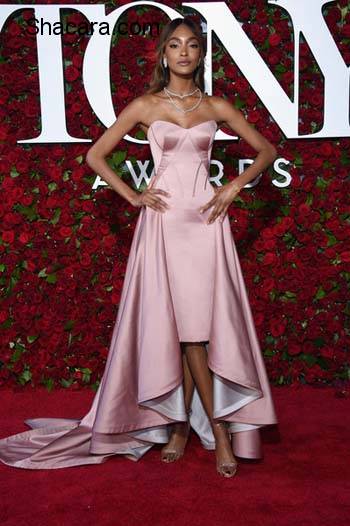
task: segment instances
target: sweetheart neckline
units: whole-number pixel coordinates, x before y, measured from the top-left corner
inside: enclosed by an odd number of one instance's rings
[[[218,126],[216,120],[212,119],[207,120],[187,128],[184,127],[172,122],[159,119],[154,120],[149,126],[147,130],[146,136],[148,137],[148,134],[150,130],[154,123],[159,122],[161,122],[175,126],[183,130],[185,130],[187,131],[202,125],[206,123],[213,122],[215,122],[216,126],[216,129],[218,129]]]

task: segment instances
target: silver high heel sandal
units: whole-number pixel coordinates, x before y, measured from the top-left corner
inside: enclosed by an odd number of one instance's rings
[[[231,462],[228,461],[220,462],[217,459],[216,467],[219,474],[227,478],[234,476],[236,473],[238,465],[237,461]],[[230,443],[230,434],[228,431],[227,422],[216,422],[212,424],[221,428],[223,427],[224,428]]]
[[[192,412],[192,409],[190,409],[186,412],[187,414],[187,421],[181,424],[185,424],[184,435],[183,435],[186,439],[184,445],[180,447],[168,446],[174,433],[176,433],[175,428],[175,423],[172,432],[169,442],[162,448],[161,453],[161,460],[168,463],[173,462],[177,460],[183,456],[185,448],[190,431],[190,422],[189,417]],[[182,434],[182,430],[180,433]]]

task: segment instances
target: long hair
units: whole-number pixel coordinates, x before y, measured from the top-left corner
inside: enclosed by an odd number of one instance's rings
[[[204,90],[204,60],[206,53],[206,41],[203,37],[202,31],[200,25],[199,25],[188,17],[182,18],[175,18],[163,27],[156,49],[156,64],[154,68],[149,86],[145,93],[149,94],[154,93],[162,90],[168,83],[170,79],[169,68],[165,68],[163,64],[163,59],[165,46],[172,34],[179,25],[184,24],[191,30],[198,39],[201,53],[200,54],[200,63],[193,72],[193,79],[196,86],[203,92]]]

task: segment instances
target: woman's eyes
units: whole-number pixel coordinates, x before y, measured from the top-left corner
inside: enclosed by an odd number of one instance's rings
[[[193,47],[198,48],[199,47],[198,44],[190,44],[190,47]],[[172,47],[170,48],[178,46],[178,44],[170,44],[169,47]]]

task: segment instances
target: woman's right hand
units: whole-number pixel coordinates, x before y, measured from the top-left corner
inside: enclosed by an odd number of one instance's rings
[[[133,204],[135,207],[148,206],[157,211],[165,212],[169,205],[159,197],[155,194],[162,194],[160,195],[170,196],[170,194],[164,190],[157,188],[152,188],[152,187],[145,190],[137,195]]]

